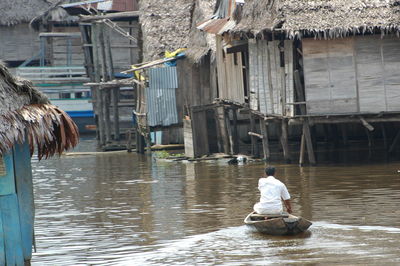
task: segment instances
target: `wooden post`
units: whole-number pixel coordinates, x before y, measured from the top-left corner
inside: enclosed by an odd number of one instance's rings
[[[227,133],[228,141],[229,139],[229,154],[234,154],[234,147],[233,132],[230,120],[229,111],[229,109],[225,109],[224,112],[225,125]]]
[[[284,159],[287,162],[285,163],[290,163],[290,155],[288,141],[288,123],[286,119],[282,119],[281,122],[281,134],[280,138],[283,151]]]
[[[340,126],[342,135],[343,145],[346,146],[348,145],[348,138],[346,124],[341,124]]]
[[[132,152],[132,145],[131,147],[132,139],[132,131],[130,128],[127,132],[127,145],[126,143],[127,152],[130,153]]]
[[[111,140],[111,133],[110,112],[110,107],[109,90],[107,89],[108,90],[103,90],[102,95],[102,99],[103,105],[102,103],[103,111],[103,118],[105,130],[105,135],[106,143],[109,143]],[[107,59],[105,45],[105,39],[104,34],[105,28],[103,23],[102,23],[98,25],[100,29],[99,34],[99,40],[101,55],[101,60],[102,80],[103,82],[108,81],[109,76],[108,74],[106,62]]]
[[[299,165],[302,166],[304,165],[304,161],[305,145],[305,135],[303,131],[301,138],[300,150]]]
[[[255,157],[259,157],[259,149],[257,143],[257,137],[253,135],[251,135],[251,139],[252,155]],[[256,132],[256,125],[255,118],[250,109],[250,131],[252,132]]]
[[[136,152],[142,154],[144,154],[145,150],[145,141],[143,136],[138,129],[138,127],[135,129],[137,130],[136,135]]]
[[[102,98],[101,91],[99,86],[93,87],[95,93],[92,95],[95,99],[95,103],[94,107],[96,116],[97,126],[97,133],[99,142],[99,146],[105,145],[105,139],[104,122],[102,114],[103,113],[102,102]],[[99,57],[99,48],[98,44],[99,40],[99,27],[98,23],[92,23],[92,45],[93,51],[94,73],[94,78],[96,83],[99,83],[101,81],[101,77],[100,73],[101,69]]]
[[[387,153],[388,149],[387,134],[386,135],[385,124],[383,123],[381,123],[381,128],[383,141],[384,145],[385,153]]]
[[[224,148],[223,141],[221,135],[222,137],[222,132],[219,121],[218,107],[217,107],[215,108],[214,109],[214,116],[217,136],[217,140],[218,150],[220,152],[224,152]]]
[[[397,143],[400,139],[400,130],[399,130],[396,135],[390,147],[389,152],[390,153],[392,153],[394,150],[397,144]]]
[[[240,150],[239,143],[239,137],[237,121],[237,108],[232,108],[233,124],[233,143],[234,141],[233,148],[233,152],[234,154],[238,154]]]
[[[223,143],[224,153],[230,154],[230,147],[229,142],[230,144],[228,133],[226,121],[226,114],[224,105],[219,107],[217,107],[218,119],[219,124],[220,128],[221,138]]]
[[[120,137],[119,120],[119,110],[118,106],[119,98],[119,88],[115,88],[111,90],[111,98],[113,110],[113,130],[114,140],[118,141]],[[114,71],[111,46],[110,34],[110,30],[107,28],[104,39],[105,39],[104,44],[105,42],[106,63],[107,67],[108,77],[109,81],[114,79]]]
[[[262,136],[263,153],[265,162],[266,161],[269,161],[270,159],[269,138],[268,140],[268,127],[266,121],[263,119],[261,119],[260,122],[260,128]]]
[[[303,121],[303,132],[306,142],[308,155],[309,161],[311,165],[315,165],[316,163],[312,140],[309,122],[308,118]]]

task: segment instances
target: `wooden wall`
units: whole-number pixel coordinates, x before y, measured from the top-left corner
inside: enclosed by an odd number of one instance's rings
[[[23,61],[30,58],[34,55],[39,52],[39,42],[38,33],[30,29],[28,23],[12,26],[0,26],[0,60],[5,61]]]
[[[216,57],[217,63],[218,85],[218,97],[222,99],[230,100],[235,101],[241,103],[245,103],[245,98],[243,76],[243,69],[242,58],[241,53],[231,53],[229,54],[224,51],[224,44],[223,37],[219,36],[216,36]]]
[[[50,53],[51,63],[52,66],[66,66],[67,64],[68,38],[64,37],[56,37],[52,38],[48,38],[51,46],[49,50],[48,48],[46,52]],[[70,38],[71,46],[70,51],[72,52],[71,56],[71,61],[70,65],[75,66],[79,66],[84,65],[84,57],[82,43],[81,38]],[[53,32],[58,32],[73,33],[80,34],[79,28],[74,26],[75,27],[55,27]]]
[[[355,113],[376,113],[388,111],[400,111],[400,78],[399,74],[400,66],[400,41],[396,36],[390,35],[384,37],[376,36],[360,36],[330,40],[303,39],[303,53],[305,88],[308,114],[332,114]]]
[[[293,115],[293,105],[288,105],[285,103],[294,103],[293,64],[293,42],[288,40],[284,41],[284,66],[281,68],[279,41],[272,41],[249,39],[249,75],[250,97],[250,105],[251,109],[259,111],[265,114]]]

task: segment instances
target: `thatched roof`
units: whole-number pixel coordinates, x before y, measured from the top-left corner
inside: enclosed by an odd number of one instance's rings
[[[12,76],[6,67],[0,61],[0,154],[8,151],[13,147],[15,143],[23,143],[27,133],[30,144],[32,154],[36,145],[39,158],[52,156],[56,153],[61,154],[63,151],[73,147],[78,143],[79,135],[77,127],[71,119],[65,112],[50,104],[46,96],[34,89],[29,81],[24,80],[20,80]]]
[[[192,24],[191,22],[194,5],[195,0],[141,0],[139,3],[140,17],[139,19],[142,27],[143,45],[143,61],[149,61],[157,59],[163,56],[166,50],[173,51],[179,48],[186,48],[188,45],[190,28]]]
[[[306,34],[316,35],[322,37],[328,37],[332,38],[359,33],[372,32],[377,29],[385,31],[400,30],[400,1],[390,0],[277,0],[273,1],[269,0],[246,0],[243,12],[243,16],[240,22],[233,31],[237,33],[247,33],[258,34],[265,30],[269,31],[277,29],[284,30],[287,35],[292,38]]]
[[[216,48],[215,36],[203,31],[199,31],[196,26],[199,23],[213,16],[215,7],[217,0],[198,0],[195,2],[195,6],[192,19],[192,23],[191,30],[189,34],[189,38],[188,49],[186,53],[186,56],[195,63],[200,62],[202,58],[210,52],[215,52]]]
[[[28,23],[35,17],[39,15],[50,7],[51,3],[45,0],[0,0],[0,25],[5,26],[9,26],[18,24],[23,23]]]

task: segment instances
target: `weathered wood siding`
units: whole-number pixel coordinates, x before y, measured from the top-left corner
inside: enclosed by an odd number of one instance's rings
[[[288,105],[284,103],[293,103],[294,99],[293,68],[293,42],[288,40],[284,42],[284,67],[281,67],[279,41],[272,41],[249,39],[249,67],[250,105],[251,109],[259,111],[265,114],[293,115],[293,105]]]
[[[400,78],[398,74],[400,69],[400,40],[394,36],[387,36],[383,38],[379,36],[359,36],[332,40],[325,40],[303,39],[303,48],[305,90],[308,114],[332,114],[355,113],[376,113],[386,111],[400,111]]]
[[[39,52],[39,42],[38,33],[30,29],[28,23],[24,24],[20,24],[15,26],[0,26],[0,59],[4,61],[23,61],[30,58]]]
[[[241,103],[245,103],[245,98],[243,76],[243,67],[241,53],[233,53],[229,54],[224,51],[223,40],[221,36],[216,36],[217,44],[217,49],[216,53],[217,61],[218,86],[219,98],[223,99],[232,100]]]

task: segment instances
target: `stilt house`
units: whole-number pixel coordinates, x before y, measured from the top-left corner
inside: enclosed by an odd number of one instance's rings
[[[32,254],[32,248],[34,244],[34,203],[31,168],[31,157],[36,147],[38,159],[47,158],[75,146],[79,137],[76,125],[66,113],[51,104],[44,95],[32,88],[30,82],[14,78],[5,66],[0,62],[0,265],[30,265]]]
[[[247,42],[248,64],[245,79],[248,85],[249,106],[252,113],[260,123],[260,130],[252,126],[251,133],[253,145],[259,137],[263,140],[264,156],[268,158],[268,127],[272,124],[280,124],[280,133],[285,159],[290,160],[290,153],[288,149],[288,125],[303,124],[301,162],[305,145],[307,144],[310,163],[315,162],[310,125],[323,124],[361,124],[370,132],[375,128],[370,124],[399,121],[400,104],[398,102],[400,95],[400,79],[397,72],[400,68],[400,42],[398,31],[400,25],[398,1],[311,1],[305,0],[293,1],[247,0],[241,8],[234,11],[234,19],[237,25],[230,29],[217,32],[223,36],[218,38],[232,46],[226,50],[239,50],[242,42]],[[227,69],[231,64],[217,57],[218,71]],[[237,90],[236,86],[228,86],[231,95],[236,95]],[[231,79],[237,77],[235,70],[228,70]]]
[[[43,0],[31,0],[27,1],[15,0],[1,0],[0,5],[0,59],[5,62],[10,66],[13,67],[19,66],[21,63],[30,58],[38,51],[39,47],[38,33],[29,28],[29,22],[35,17],[39,15],[50,7],[50,2]]]

